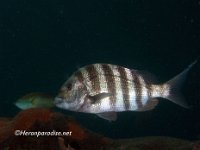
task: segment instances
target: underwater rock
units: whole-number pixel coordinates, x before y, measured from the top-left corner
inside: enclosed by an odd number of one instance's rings
[[[193,144],[193,149],[191,150],[200,150],[200,141],[198,141]]]
[[[10,128],[11,120],[13,119],[7,118],[0,118],[0,141],[2,141],[10,136],[7,131],[9,130],[10,132]]]
[[[176,138],[167,137],[155,136],[149,137],[143,137],[131,139],[127,139],[115,140],[111,146],[110,145],[110,150],[148,150],[200,150],[197,146],[197,145],[196,141],[195,143],[189,141]]]
[[[105,145],[109,144],[109,139],[105,138],[102,136],[93,133],[88,130],[83,128],[79,125],[73,120],[69,117],[67,117],[62,114],[50,111],[51,110],[40,108],[30,109],[24,110],[20,112],[10,121],[6,123],[6,126],[0,126],[0,149],[15,150],[60,150],[65,147],[68,150],[97,149],[95,150],[102,149]],[[14,134],[18,131],[33,133],[39,132],[44,133],[44,132],[49,133],[57,132],[64,133],[62,132],[68,133],[72,133],[67,136],[37,136],[30,136],[34,134],[18,136]],[[63,140],[64,145],[60,146],[59,139]]]
[[[64,139],[60,137],[58,137],[58,141],[60,149],[61,150],[76,150],[73,148],[68,144],[68,146],[66,148],[64,141]]]
[[[5,118],[0,118],[0,150],[63,150],[200,150],[200,142],[192,142],[190,141],[167,137],[143,137],[131,139],[123,139],[113,140],[94,133],[82,127],[71,118],[60,113],[53,112],[48,109],[38,108],[20,111],[13,119]],[[38,137],[34,135],[20,136],[15,135],[16,131],[24,131],[32,133],[39,132],[43,133],[45,132],[49,133],[56,132],[61,132],[72,133],[67,136],[48,136],[42,135]]]
[[[12,119],[10,118],[0,118],[0,126],[1,128],[7,126],[10,122]]]

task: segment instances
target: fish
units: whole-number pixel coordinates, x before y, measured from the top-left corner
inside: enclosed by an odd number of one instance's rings
[[[182,95],[180,91],[186,77],[189,71],[192,67],[197,61],[193,61],[187,68],[177,75],[171,79],[163,83],[155,83],[149,79],[149,75],[144,73],[143,71],[132,69],[117,65],[101,63],[92,64],[84,66],[75,71],[61,87],[54,101],[55,106],[59,108],[64,109],[71,111],[86,113],[90,113],[95,114],[104,119],[111,121],[115,121],[117,118],[117,112],[128,111],[139,111],[139,112],[152,110],[157,106],[160,99],[165,99],[170,101],[180,106],[185,108],[189,108],[188,104]]]
[[[49,95],[45,93],[39,92],[34,92],[27,94],[18,99],[14,104],[19,108],[23,110],[25,109],[34,108],[50,108],[54,107],[54,97]]]

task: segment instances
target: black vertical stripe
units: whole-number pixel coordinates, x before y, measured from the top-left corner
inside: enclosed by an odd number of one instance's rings
[[[80,70],[79,70],[74,73],[75,78],[76,76],[77,78],[79,81],[79,82],[83,82],[84,78],[83,80],[83,76]]]
[[[128,83],[128,79],[127,74],[124,67],[118,66],[118,68],[117,68],[119,72],[120,76],[120,79],[121,87],[123,95],[123,101],[125,106],[125,110],[129,110],[130,106],[130,101],[129,94],[130,96],[129,92]]]
[[[138,74],[133,70],[131,71],[132,75],[135,88],[136,98],[136,102],[138,109],[141,109],[143,107],[142,102],[142,89],[139,78],[138,79]]]
[[[92,90],[93,88],[95,92],[99,93],[101,89],[100,85],[100,81],[98,73],[94,65],[89,65],[85,67],[85,69],[88,73],[89,81],[91,81],[92,85]]]
[[[105,64],[100,65],[102,66],[102,69],[104,72],[105,77],[107,85],[108,89],[107,87],[109,93],[112,93],[112,97],[111,95],[110,100],[111,107],[115,107],[114,106],[116,103],[116,86],[114,76],[113,70],[111,69],[109,65]]]

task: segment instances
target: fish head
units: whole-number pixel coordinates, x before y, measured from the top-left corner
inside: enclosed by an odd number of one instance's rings
[[[72,75],[72,77],[67,80],[63,85],[60,90],[60,91],[56,97],[55,98],[54,103],[57,107],[68,110],[74,111],[78,111],[80,107],[81,107],[84,102],[84,100],[87,94],[87,89],[83,82],[79,80],[77,76]]]
[[[32,102],[33,101],[20,99],[18,101],[14,103],[15,105],[16,106],[21,109],[24,110],[25,109],[34,108],[34,106]]]
[[[14,103],[15,105],[16,106],[21,109],[38,108],[49,108],[54,106],[53,103],[53,97],[50,95],[45,93],[39,92],[32,92],[27,94],[22,97],[21,97]]]

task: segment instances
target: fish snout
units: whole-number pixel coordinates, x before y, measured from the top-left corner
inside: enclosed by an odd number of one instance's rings
[[[58,106],[63,103],[63,98],[60,97],[56,97],[54,100],[54,105]]]

